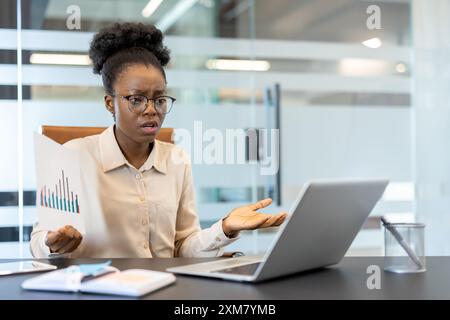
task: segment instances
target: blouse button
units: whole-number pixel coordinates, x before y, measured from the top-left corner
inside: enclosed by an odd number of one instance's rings
[[[146,242],[143,247],[145,248],[143,249],[148,249],[148,244]]]
[[[135,176],[136,179],[140,180],[141,178],[141,174],[137,173]]]
[[[147,225],[147,221],[144,219],[143,218],[141,222],[143,226]]]

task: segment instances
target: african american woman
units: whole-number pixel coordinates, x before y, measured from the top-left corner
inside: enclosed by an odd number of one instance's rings
[[[256,203],[236,208],[209,228],[201,229],[195,207],[195,196],[190,161],[174,161],[174,159],[188,159],[187,154],[178,146],[155,139],[175,99],[167,95],[167,83],[164,68],[170,60],[169,51],[163,44],[163,35],[155,26],[138,23],[116,23],[99,31],[94,37],[90,45],[89,55],[93,63],[93,72],[101,75],[105,92],[104,105],[115,121],[101,134],[68,141],[65,146],[72,149],[88,151],[94,162],[96,173],[91,177],[99,187],[99,199],[104,226],[91,224],[83,236],[72,226],[68,225],[57,230],[45,230],[36,223],[31,236],[30,249],[35,258],[46,258],[62,254],[74,258],[138,258],[161,257],[214,257],[222,254],[223,247],[239,238],[239,232],[280,225],[288,215],[284,212],[275,215],[261,213],[257,211],[271,204],[271,199],[265,199]]]

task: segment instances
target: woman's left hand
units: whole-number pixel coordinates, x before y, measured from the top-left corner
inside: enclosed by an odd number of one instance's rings
[[[278,226],[282,224],[287,216],[287,212],[281,212],[275,215],[256,212],[258,210],[268,206],[272,203],[272,199],[266,198],[256,203],[236,208],[226,217],[222,221],[222,228],[225,234],[226,235],[231,238],[235,236],[240,230],[251,230],[276,226]]]

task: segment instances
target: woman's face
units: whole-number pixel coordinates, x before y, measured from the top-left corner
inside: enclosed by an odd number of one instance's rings
[[[166,94],[166,82],[161,72],[155,67],[142,64],[135,64],[127,67],[120,72],[114,84],[114,97],[109,95],[105,96],[105,104],[108,110],[115,113],[116,123],[116,129],[133,141],[137,143],[149,143],[153,142],[163,123],[165,115],[160,113],[155,110],[153,103],[149,101],[146,109],[141,112],[131,112],[129,104],[133,102],[123,98],[132,95],[140,95],[145,96],[150,99],[158,97]]]

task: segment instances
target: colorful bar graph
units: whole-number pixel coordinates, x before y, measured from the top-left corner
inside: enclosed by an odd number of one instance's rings
[[[51,190],[47,186],[43,186],[40,191],[40,203],[41,207],[51,208],[63,212],[80,213],[80,208],[78,200],[78,194],[74,193],[69,187],[69,178],[65,174],[64,170],[62,170],[62,175],[57,184],[55,184],[55,189]]]
[[[64,180],[64,171],[62,171],[62,175],[63,189],[64,204],[64,208],[63,211],[67,211],[66,193],[64,192],[66,192]]]

